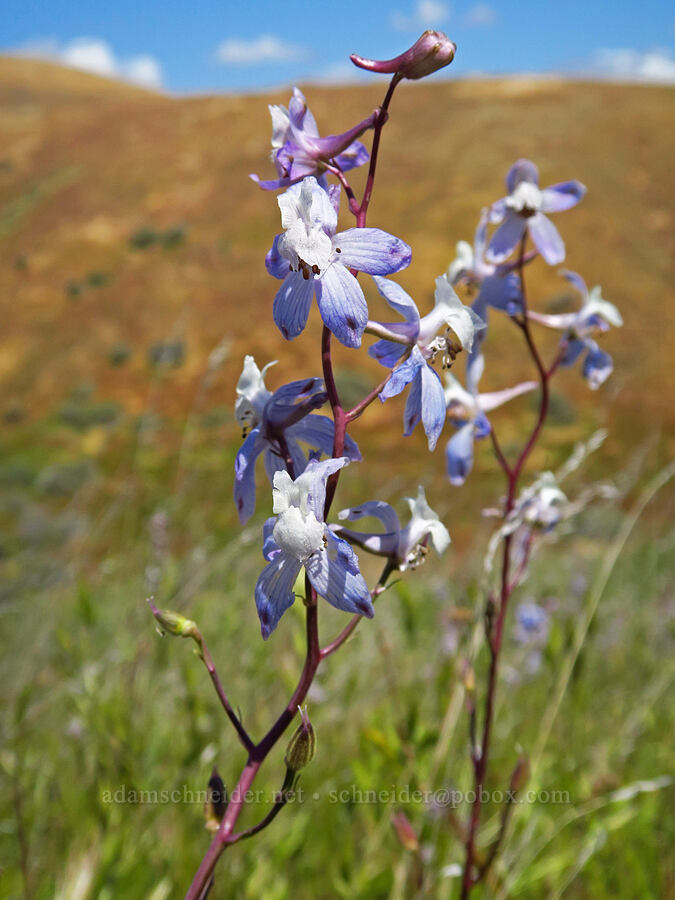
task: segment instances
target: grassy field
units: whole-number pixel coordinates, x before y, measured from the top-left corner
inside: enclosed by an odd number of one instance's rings
[[[288,97],[164,98],[46,64],[0,58],[0,301],[3,305],[0,543],[0,898],[180,898],[208,842],[199,801],[214,764],[231,787],[244,760],[199,661],[186,643],[158,637],[143,599],[149,594],[198,620],[230,693],[254,736],[262,733],[294,687],[303,654],[301,610],[293,608],[269,643],[261,642],[250,590],[261,566],[258,529],[267,511],[261,495],[256,519],[241,531],[231,503],[232,465],[239,438],[230,407],[243,352],[284,360],[269,378],[273,386],[318,369],[316,320],[303,338],[283,347],[270,316],[274,288],[261,260],[279,224],[276,203],[245,179],[248,171],[269,172],[267,103]],[[551,631],[545,647],[523,646],[510,624],[499,692],[492,789],[504,789],[520,753],[531,755],[533,800],[516,807],[503,856],[485,897],[664,898],[673,894],[672,612],[673,486],[655,483],[672,450],[673,408],[664,382],[673,348],[670,262],[673,92],[657,88],[517,81],[414,85],[401,90],[385,133],[380,178],[397,189],[375,192],[371,222],[399,234],[413,246],[413,266],[399,279],[417,298],[427,297],[460,238],[471,238],[479,206],[501,195],[503,175],[513,159],[524,154],[540,162],[543,184],[578,176],[590,188],[586,201],[562,221],[569,263],[622,309],[626,325],[606,340],[617,370],[603,391],[590,395],[571,371],[556,385],[551,424],[531,470],[561,466],[575,442],[606,426],[610,437],[565,487],[572,498],[599,476],[616,485],[615,501],[594,501],[540,552],[515,602],[534,600],[550,611]],[[502,491],[499,475],[483,444],[468,488],[451,491],[444,481],[441,449],[431,458],[421,435],[399,442],[402,408],[389,402],[353,430],[371,458],[340,487],[340,507],[367,494],[393,501],[425,482],[454,539],[447,556],[404,578],[381,598],[376,618],[322,668],[309,700],[319,751],[300,781],[305,794],[260,837],[231,849],[220,868],[213,898],[453,898],[467,806],[444,801],[470,786],[466,726],[458,673],[463,659],[474,654],[482,595],[480,572],[491,525],[479,515]],[[307,90],[321,128],[335,115],[336,130],[360,118],[381,99],[373,88]],[[496,328],[486,380],[488,389],[530,375],[506,328]],[[341,388],[348,397],[373,384],[376,369],[346,352],[339,357]],[[265,793],[243,824],[253,824],[283,779],[283,740],[256,785]],[[495,420],[506,446],[514,446],[534,411],[528,398]],[[558,278],[533,269],[532,296],[569,302]],[[391,822],[403,810],[419,837],[419,850],[403,847]],[[322,603],[321,636],[329,639],[344,620]],[[484,817],[481,845],[495,836],[498,804]],[[133,792],[158,792],[158,802],[134,802]],[[161,791],[177,791],[178,802],[162,802]],[[480,685],[484,653],[475,661]]]

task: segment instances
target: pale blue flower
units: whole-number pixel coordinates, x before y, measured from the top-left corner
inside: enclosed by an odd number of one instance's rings
[[[542,325],[564,331],[563,342],[563,355],[560,365],[564,367],[572,366],[580,357],[585,355],[582,367],[582,373],[590,388],[594,390],[598,389],[613,371],[613,361],[611,356],[600,348],[591,335],[606,332],[611,326],[618,327],[623,326],[623,320],[616,306],[602,297],[601,288],[596,286],[589,291],[584,280],[577,273],[562,270],[561,274],[578,290],[582,297],[582,307],[576,312],[557,314],[544,314],[528,310],[528,317]]]
[[[438,356],[444,368],[450,366],[460,349],[470,350],[477,332],[485,327],[483,321],[457,297],[447,278],[444,274],[436,279],[435,302],[434,309],[422,318],[411,297],[395,282],[379,277],[374,278],[378,290],[390,306],[402,315],[405,321],[396,323],[375,323],[378,333],[388,335],[368,349],[369,354],[384,366],[393,370],[391,377],[379,395],[382,401],[399,394],[406,386],[411,385],[404,413],[404,436],[410,435],[418,423],[422,421],[430,450],[434,450],[445,420],[446,410],[444,390],[439,376],[432,366]]]
[[[301,91],[295,87],[288,108],[281,105],[269,105],[273,127],[271,156],[279,177],[275,180],[261,181],[257,175],[249,175],[264,190],[273,190],[292,185],[309,175],[321,175],[325,170],[325,163],[332,163],[344,172],[363,164],[370,158],[367,150],[356,138],[373,126],[378,112],[372,113],[369,117],[345,133],[321,138],[312,114]]]
[[[450,535],[436,513],[429,507],[423,487],[419,485],[417,497],[405,498],[410,512],[410,521],[402,528],[398,515],[390,505],[381,501],[369,501],[357,506],[338,512],[338,519],[351,521],[370,517],[378,519],[384,527],[383,532],[357,532],[340,525],[331,526],[333,531],[353,544],[377,555],[394,559],[401,571],[415,567],[424,561],[430,541],[437,553],[442,554],[450,543]]]
[[[283,336],[289,341],[302,332],[306,324],[312,299],[315,294],[323,321],[340,342],[349,347],[359,347],[368,318],[368,307],[361,287],[350,269],[375,275],[387,275],[405,268],[411,260],[411,250],[403,241],[377,228],[352,228],[337,234],[337,208],[339,188],[323,189],[313,177],[308,177],[278,197],[285,232],[277,236],[266,258],[267,272],[284,281],[274,300],[273,317]]]
[[[310,582],[316,593],[340,610],[372,618],[374,611],[369,590],[359,569],[358,558],[349,544],[331,531],[324,521],[326,482],[329,476],[349,463],[348,457],[321,461],[310,460],[304,472],[293,480],[285,470],[276,472],[274,478],[274,516],[267,520],[264,527],[263,553],[268,562],[258,579],[255,588],[255,599],[263,638],[267,639],[277,625],[282,615],[295,602],[294,585],[303,565]]]
[[[299,443],[307,444],[315,453],[332,455],[334,425],[329,417],[311,413],[327,401],[323,380],[316,378],[303,379],[283,386],[273,393],[265,387],[264,377],[272,362],[260,371],[252,356],[247,356],[237,387],[235,414],[245,439],[236,456],[235,467],[234,498],[240,521],[243,525],[254,512],[256,499],[255,466],[258,457],[263,454],[266,473],[271,483],[276,472],[288,468],[288,459],[292,464],[294,475],[299,475],[307,466],[307,459]],[[357,444],[347,435],[345,441],[345,453],[351,460],[361,460]]]
[[[565,246],[556,228],[545,214],[559,212],[572,208],[582,199],[586,192],[585,186],[577,181],[564,182],[542,189],[538,187],[539,175],[537,167],[529,160],[520,159],[510,169],[506,178],[508,195],[492,205],[490,209],[490,221],[499,225],[492,237],[486,253],[487,262],[502,263],[514,252],[526,231],[544,260],[551,265],[559,264],[565,257]]]
[[[492,307],[514,315],[522,310],[522,301],[519,278],[510,265],[498,265],[485,260],[488,218],[488,208],[482,210],[480,218],[475,234],[473,248],[467,241],[459,241],[456,246],[456,256],[447,269],[447,278],[453,286],[465,284],[477,289],[478,293],[472,305],[473,310],[486,322],[488,307]]]

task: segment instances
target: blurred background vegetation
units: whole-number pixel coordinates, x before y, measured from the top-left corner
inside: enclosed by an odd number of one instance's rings
[[[106,803],[106,791],[204,790],[214,764],[233,787],[243,754],[189,645],[157,636],[143,598],[149,595],[199,621],[224,682],[254,736],[264,731],[295,685],[303,653],[301,610],[293,609],[268,644],[260,640],[251,589],[261,566],[259,527],[268,510],[261,493],[256,519],[242,531],[231,504],[232,466],[240,435],[231,410],[243,353],[282,360],[267,379],[271,387],[319,371],[317,314],[302,338],[284,345],[271,320],[272,283],[262,259],[280,223],[274,196],[257,191],[247,172],[269,173],[267,102],[287,102],[287,96],[171,99],[43,63],[0,58],[0,301],[2,305],[0,509],[0,679],[0,897],[73,899],[181,897],[208,841],[199,804]],[[550,423],[530,470],[556,467],[600,425],[610,431],[605,443],[564,487],[572,497],[598,477],[616,485],[616,501],[594,501],[542,551],[515,601],[537,601],[550,615],[548,639],[530,643],[510,627],[499,695],[492,788],[503,790],[520,754],[534,752],[531,789],[568,792],[569,802],[520,805],[486,897],[667,897],[673,892],[672,683],[672,490],[661,486],[636,520],[645,493],[672,454],[673,408],[666,381],[673,347],[672,297],[672,92],[665,88],[513,80],[402,86],[387,126],[370,222],[402,236],[413,248],[413,264],[399,279],[423,307],[461,238],[471,240],[480,207],[503,194],[503,174],[518,155],[537,160],[544,184],[579,177],[590,189],[580,208],[556,220],[569,248],[567,262],[621,308],[626,325],[606,338],[616,372],[599,394],[588,393],[576,370],[560,374]],[[450,551],[383,595],[376,618],[321,669],[309,701],[319,752],[301,779],[306,801],[287,809],[259,838],[231,849],[220,868],[213,897],[453,897],[466,812],[407,800],[400,790],[464,790],[470,786],[459,668],[476,643],[482,560],[492,525],[479,514],[501,494],[500,476],[483,443],[468,487],[452,490],[444,480],[442,450],[430,457],[422,435],[400,438],[402,405],[391,401],[354,425],[367,462],[351,468],[340,487],[340,507],[372,495],[394,502],[423,484],[454,538]],[[338,131],[358,120],[382,98],[374,87],[306,91],[322,131]],[[490,338],[486,390],[531,377],[510,323],[495,323]],[[346,399],[357,398],[381,376],[364,354],[338,353],[340,385]],[[563,309],[577,302],[557,275],[532,265],[530,295],[541,309]],[[515,447],[534,410],[529,397],[493,417],[507,449]],[[389,789],[396,801],[331,803],[330,791]],[[283,741],[263,771],[259,786],[272,793],[283,778]],[[391,821],[402,810],[419,838],[404,847]],[[321,633],[328,640],[344,620],[322,604]],[[483,845],[497,832],[499,809],[484,817]],[[387,317],[372,291],[373,317]],[[263,815],[258,807],[247,814],[246,826]]]

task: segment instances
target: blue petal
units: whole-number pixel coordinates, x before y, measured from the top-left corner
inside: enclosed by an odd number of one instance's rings
[[[418,368],[411,383],[409,392],[404,411],[404,436],[410,436],[422,417],[422,377],[421,372],[426,366],[425,362],[422,367]]]
[[[567,342],[564,353],[559,364],[563,367],[569,367],[575,363],[586,347],[586,342],[578,339],[574,339]]]
[[[542,190],[541,202],[541,210],[545,213],[551,213],[563,211],[572,208],[582,199],[586,192],[586,187],[578,181],[572,180],[550,186]]]
[[[446,407],[444,389],[438,374],[430,366],[426,365],[421,370],[421,415],[424,429],[427,436],[429,451],[434,450],[445,421]]]
[[[516,273],[510,273],[504,276],[496,275],[486,277],[481,286],[479,295],[472,307],[483,318],[481,311],[477,309],[477,305],[485,305],[505,312],[509,315],[514,315],[522,310],[522,297],[520,287],[520,279]]]
[[[387,368],[393,368],[406,350],[407,345],[383,339],[379,340],[368,349],[368,355],[375,359],[381,364]]]
[[[274,559],[281,551],[276,542],[273,536],[274,527],[277,521],[277,516],[272,516],[267,519],[263,525],[263,556],[268,562]]]
[[[446,446],[446,467],[448,476],[451,483],[457,486],[462,485],[473,467],[473,460],[474,428],[473,422],[469,422],[456,432]]]
[[[324,510],[327,479],[333,474],[349,463],[350,459],[345,457],[327,459],[322,461],[310,460],[303,474],[304,487],[307,491],[307,505],[319,521],[324,521]]]
[[[344,172],[362,165],[368,161],[369,157],[369,153],[365,146],[359,141],[354,141],[347,150],[340,154],[336,158],[336,163],[343,173]]]
[[[265,258],[265,263],[268,273],[278,279],[284,279],[289,274],[290,268],[289,261],[285,257],[281,256],[278,250],[278,242],[282,235],[279,234],[275,236],[272,247],[268,252]],[[260,186],[276,184],[272,182],[260,183]],[[269,186],[264,189],[272,189]]]
[[[325,404],[328,398],[322,378],[309,378],[292,382],[281,387],[268,399],[263,411],[263,420],[268,428],[272,430],[284,429],[306,416],[314,410]]]
[[[609,376],[613,370],[613,361],[611,356],[595,345],[589,351],[584,361],[582,372],[583,376],[591,389],[595,390],[599,388]]]
[[[363,332],[368,320],[368,307],[362,290],[356,278],[340,263],[333,263],[315,282],[318,303],[322,318],[325,324],[341,343],[352,348],[360,348]]]
[[[402,287],[395,282],[377,275],[372,277],[379,292],[385,299],[389,305],[403,316],[406,322],[419,324],[420,318],[419,312],[413,299],[404,291]]]
[[[273,305],[273,317],[276,325],[287,340],[291,340],[302,332],[306,324],[315,287],[314,278],[305,279],[300,272],[290,272],[286,277],[275,297]]]
[[[418,347],[415,345],[409,358],[394,370],[391,377],[379,395],[381,402],[399,394],[415,377],[420,368],[427,365]]]
[[[504,220],[493,235],[486,253],[486,259],[490,262],[501,263],[513,253],[521,239],[526,227],[526,219],[509,209]]]
[[[341,251],[341,261],[343,265],[371,275],[385,275],[397,272],[409,265],[411,258],[411,248],[400,239],[377,228],[352,228],[336,235],[333,242],[334,248]]]
[[[235,460],[234,498],[240,522],[243,526],[255,511],[256,492],[255,487],[255,463],[258,456],[265,447],[265,442],[261,436],[259,428],[255,428],[249,434],[237,453]]]
[[[307,417],[295,424],[287,431],[287,435],[303,442],[329,456],[332,454],[334,435],[334,422],[329,418],[318,413]],[[344,455],[355,461],[360,461],[362,457],[357,444],[350,436],[345,435]]]
[[[255,600],[261,626],[262,637],[266,640],[275,628],[284,612],[293,604],[295,597],[293,590],[294,583],[301,569],[301,563],[284,552],[280,552],[262,571],[255,586]]]
[[[343,520],[354,521],[366,517],[372,517],[378,519],[382,524],[386,532],[396,533],[400,533],[400,523],[398,515],[391,505],[382,501],[366,501],[358,506],[343,510],[338,513],[338,519]]]
[[[571,284],[577,289],[584,299],[588,298],[588,288],[583,278],[579,274],[569,270],[560,270],[559,274],[561,275]]]
[[[270,180],[261,180],[258,175],[252,173],[248,175],[262,190],[276,190],[281,188],[290,186],[291,182],[289,177],[282,177],[278,179]]]
[[[491,433],[491,425],[484,412],[480,411],[476,416],[474,423],[474,435],[476,439],[484,439]]]
[[[565,246],[555,225],[545,216],[541,213],[537,213],[526,221],[533,242],[539,251],[543,259],[550,265],[557,265],[565,259]]]
[[[267,448],[264,457],[264,463],[267,476],[273,486],[274,476],[277,471],[283,471],[287,469],[286,463],[277,448],[267,442]],[[305,467],[304,460],[301,469],[302,471]]]
[[[339,610],[372,618],[374,614],[370,593],[363,577],[360,573],[356,555],[348,543],[326,531],[327,549],[315,552],[304,564],[310,581],[316,592]]]
[[[304,130],[309,134],[315,137],[318,133],[316,123],[312,114],[309,109],[305,97],[298,87],[294,87],[292,96],[289,102],[288,110],[290,122],[299,130]]]
[[[513,194],[516,189],[521,182],[527,182],[538,186],[539,180],[539,175],[537,166],[529,160],[521,158],[512,165],[506,177],[506,185],[509,194]]]

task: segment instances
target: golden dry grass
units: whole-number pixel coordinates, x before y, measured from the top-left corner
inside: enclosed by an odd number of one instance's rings
[[[295,365],[305,373],[318,369],[316,310],[309,333],[282,350],[270,313],[276,283],[264,272],[263,256],[280,222],[274,196],[259,191],[246,175],[252,171],[270,175],[268,102],[286,102],[287,95],[171,98],[41,62],[0,58],[0,231],[3,338],[0,383],[5,402],[26,404],[32,416],[51,410],[77,382],[94,380],[101,395],[137,412],[144,406],[148,381],[147,348],[155,341],[178,334],[188,342],[186,365],[175,375],[165,411],[184,416],[211,349],[227,333],[233,338],[233,357],[212,397],[229,405],[241,353],[254,352],[262,360],[287,353],[286,375]],[[672,255],[673,136],[671,127],[675,93],[668,88],[521,80],[409,84],[399,88],[384,135],[378,180],[369,222],[401,235],[413,248],[413,264],[399,279],[424,305],[431,297],[434,277],[446,268],[459,238],[471,238],[479,208],[502,194],[503,176],[513,159],[526,155],[539,163],[543,185],[576,176],[590,188],[582,206],[556,219],[568,245],[567,263],[621,307],[626,326],[605,339],[617,369],[602,393],[589,397],[576,372],[563,375],[564,389],[611,421],[625,438],[673,423],[672,402],[665,386],[673,344]],[[341,130],[362,117],[381,100],[382,85],[369,87],[310,88],[306,92],[322,132]],[[491,387],[527,373],[520,352],[513,352],[511,330],[499,327],[486,378]],[[166,228],[177,224],[187,227],[187,240],[174,250],[129,248],[129,236],[140,227]],[[565,294],[562,281],[539,264],[532,267],[530,291],[533,298]],[[108,364],[109,348],[122,341],[134,351],[127,366],[115,369]],[[343,353],[340,364],[380,374],[364,354]],[[108,277],[104,286],[86,287],[87,276],[101,271]],[[86,286],[77,298],[65,289],[71,280]]]

